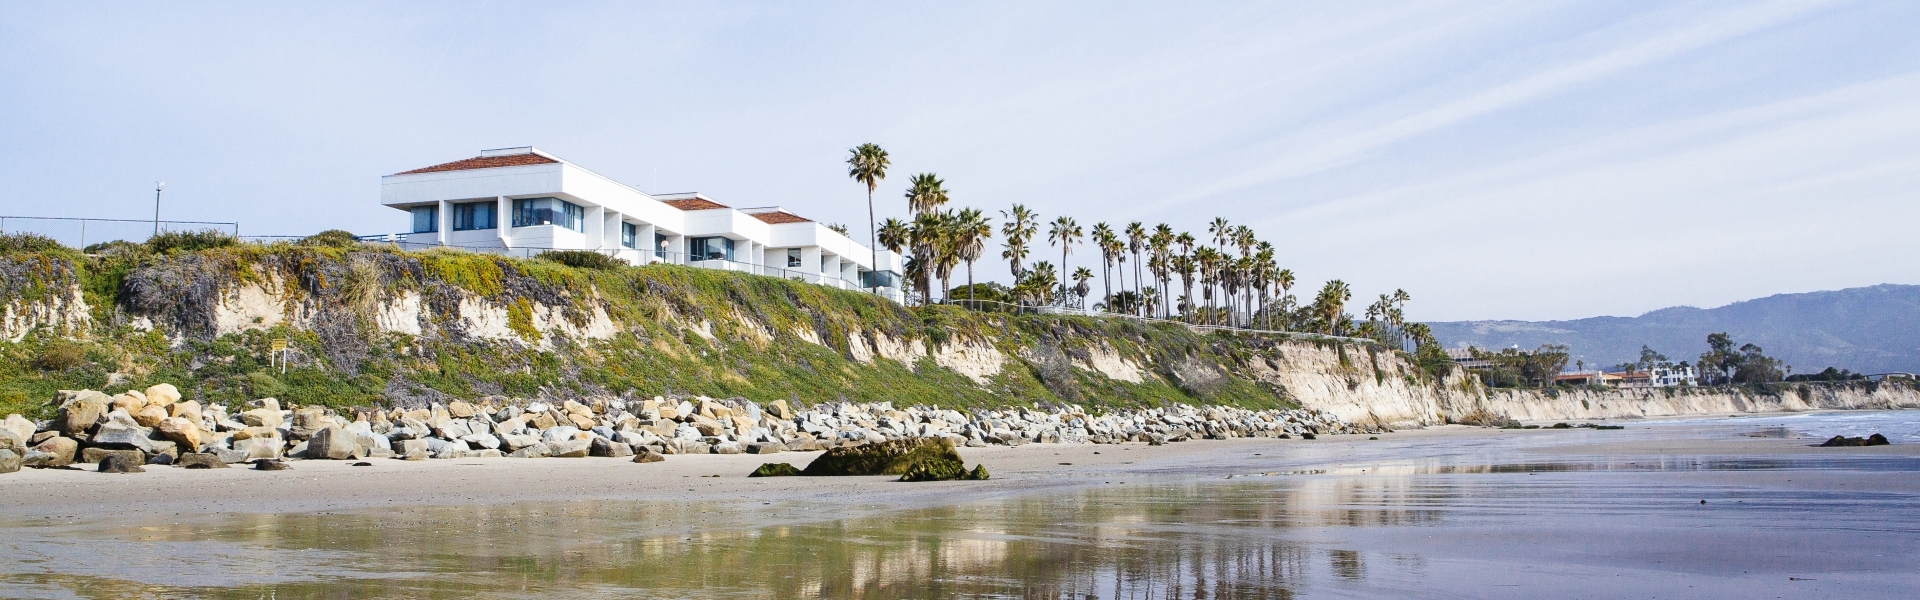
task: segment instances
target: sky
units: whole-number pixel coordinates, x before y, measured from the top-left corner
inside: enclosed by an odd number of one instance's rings
[[[1557,319],[1636,314],[1677,304],[1707,307],[1774,294],[1920,280],[1920,2],[1550,2],[1166,3],[640,3],[634,2],[0,3],[0,215],[152,219],[154,181],[165,180],[165,219],[239,222],[242,235],[302,235],[335,227],[365,234],[403,231],[406,214],[379,205],[379,176],[476,155],[480,149],[530,145],[652,193],[698,191],[732,206],[777,206],[866,235],[866,190],[845,175],[847,149],[869,141],[887,148],[894,166],[876,195],[881,219],[907,215],[902,194],[912,173],[937,172],[954,202],[997,215],[1015,202],[1083,224],[1166,223],[1204,239],[1214,216],[1254,228],[1310,293],[1329,278],[1349,282],[1359,305],[1399,288],[1410,292],[1409,319]],[[78,241],[73,223],[5,223]],[[97,224],[88,235],[143,237],[146,226]],[[996,241],[975,277],[1005,281]],[[1068,262],[1102,271],[1098,251],[1080,246]],[[1042,247],[1032,258],[1059,262],[1058,248]]]

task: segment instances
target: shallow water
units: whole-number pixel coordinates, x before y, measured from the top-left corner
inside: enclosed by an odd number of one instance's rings
[[[1479,439],[1306,459],[1276,457],[1272,471],[1129,474],[1133,481],[1009,497],[968,499],[933,507],[837,506],[771,501],[675,503],[586,502],[434,507],[328,514],[234,515],[129,520],[47,518],[0,523],[0,596],[32,598],[577,597],[901,598],[1682,597],[1908,597],[1920,580],[1920,496],[1784,484],[1795,476],[1841,480],[1915,476],[1920,460],[1892,456],[1632,457],[1544,456],[1526,451],[1546,436],[1515,440]],[[1913,418],[1907,413],[1860,414],[1638,424],[1623,432],[1566,431],[1564,441],[1698,437],[1734,439],[1779,426],[1816,435],[1836,427],[1884,427]]]

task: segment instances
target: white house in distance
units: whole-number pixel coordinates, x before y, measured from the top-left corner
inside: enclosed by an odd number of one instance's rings
[[[382,177],[382,204],[411,213],[411,231],[392,240],[410,248],[442,246],[529,256],[548,250],[586,250],[604,253],[637,265],[664,262],[790,278],[851,290],[866,289],[877,279],[881,294],[897,302],[903,300],[898,256],[884,249],[877,250],[878,269],[870,249],[827,227],[776,206],[735,209],[697,193],[649,194],[530,147],[484,150],[477,156]]]

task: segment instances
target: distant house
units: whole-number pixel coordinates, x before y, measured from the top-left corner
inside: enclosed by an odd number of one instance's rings
[[[1697,385],[1696,371],[1691,367],[1657,367],[1647,371],[1623,371],[1606,373],[1608,383],[1621,387],[1665,387]]]
[[[1468,369],[1483,370],[1489,369],[1493,366],[1491,362],[1474,357],[1472,348],[1458,347],[1444,349],[1445,354],[1458,366]]]
[[[548,250],[584,250],[606,254],[633,264],[670,263],[783,277],[849,290],[878,287],[881,295],[902,302],[900,258],[889,250],[872,250],[835,230],[777,206],[735,209],[698,193],[649,194],[530,147],[484,150],[477,156],[382,177],[382,204],[409,213],[410,229],[391,239],[408,247],[445,246],[529,256]]]
[[[1606,374],[1597,370],[1584,370],[1582,371],[1565,372],[1555,377],[1555,384],[1578,385],[1606,385]]]

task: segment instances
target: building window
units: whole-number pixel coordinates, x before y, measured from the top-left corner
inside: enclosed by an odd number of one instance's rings
[[[862,287],[869,288],[877,287],[892,288],[900,288],[900,275],[891,271],[873,271],[861,270],[859,274]]]
[[[457,231],[493,229],[497,227],[496,216],[497,204],[493,202],[459,203],[453,206],[453,222],[452,229]]]
[[[797,248],[787,249],[787,267],[792,268],[798,268],[803,266],[802,250]]]
[[[412,233],[429,233],[438,231],[438,223],[437,206],[424,206],[411,209],[412,219]]]
[[[667,257],[670,250],[670,240],[667,235],[656,232],[654,239],[654,243],[656,251],[656,256],[663,258]]]
[[[717,260],[726,260],[730,261],[734,259],[734,240],[723,237],[700,237],[691,239],[689,243],[689,259],[694,261]]]
[[[513,227],[520,227],[542,225],[557,225],[576,231],[584,231],[584,208],[569,202],[555,198],[548,197],[544,198],[519,199],[514,201]]]
[[[632,223],[621,222],[621,247],[632,249],[635,248],[638,226]]]

